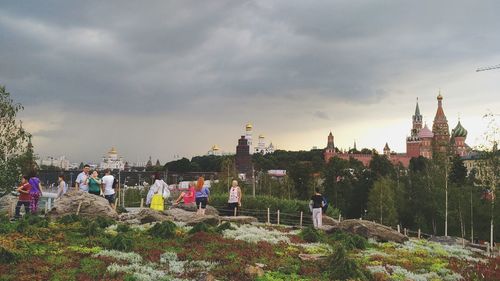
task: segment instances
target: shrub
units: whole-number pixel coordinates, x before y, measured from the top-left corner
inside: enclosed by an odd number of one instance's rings
[[[358,249],[366,249],[366,248],[368,244],[367,240],[363,237],[359,235],[355,234],[350,234],[342,231],[338,231],[331,235],[331,238],[338,242],[342,243],[347,250]]]
[[[95,221],[101,228],[105,228],[111,225],[115,224],[115,221],[112,219],[100,216],[96,218]]]
[[[129,225],[123,224],[118,224],[117,229],[116,227],[116,231],[122,233],[126,233],[130,231],[131,229]]]
[[[47,228],[49,224],[49,222],[47,218],[42,217],[35,215],[29,214],[31,215],[25,215],[23,219],[23,220],[27,221],[29,225],[39,227]]]
[[[11,263],[15,262],[17,260],[18,256],[15,252],[5,247],[0,245],[0,264],[4,264]]]
[[[170,221],[165,221],[161,223],[156,223],[153,227],[148,230],[148,232],[151,236],[159,238],[171,238],[175,237],[175,234],[177,226],[172,222]]]
[[[58,219],[58,222],[62,224],[69,224],[82,221],[81,220],[81,217],[77,215],[73,214],[69,214],[71,215],[66,215]]]
[[[347,256],[346,249],[342,244],[338,244],[334,249],[334,252],[328,257],[326,261],[329,275],[337,280],[354,280],[352,279],[361,280],[368,280],[370,276],[369,272],[365,271],[353,260]]]
[[[306,227],[300,232],[299,236],[305,241],[311,243],[319,242],[321,239],[322,238],[320,234],[315,228],[311,227]]]
[[[202,222],[200,222],[193,226],[192,229],[190,229],[188,233],[191,234],[193,234],[199,232],[204,232],[209,233],[214,231],[206,224]]]
[[[87,223],[82,226],[82,230],[81,233],[86,236],[96,236],[101,233],[102,229],[99,228],[99,224],[95,221],[91,221],[93,222]]]
[[[83,258],[80,262],[80,270],[81,272],[86,274],[92,278],[94,280],[98,280],[102,273],[105,269],[105,263],[99,259],[95,259],[87,257]]]
[[[128,251],[132,250],[133,246],[133,240],[129,237],[121,233],[113,237],[109,240],[109,247],[112,249],[120,251]]]
[[[234,226],[233,228],[230,222],[225,222],[221,224],[216,228],[215,232],[216,231],[218,233],[224,233],[222,232],[229,229],[230,230],[235,230]]]

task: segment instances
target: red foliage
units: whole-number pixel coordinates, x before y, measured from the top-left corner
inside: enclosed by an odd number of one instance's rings
[[[500,257],[498,256],[494,258],[487,258],[488,262],[486,264],[480,263],[472,264],[468,264],[461,260],[455,259],[453,257],[450,261],[450,268],[454,271],[459,273],[463,276],[465,280],[477,280],[492,281],[496,281],[500,280]]]

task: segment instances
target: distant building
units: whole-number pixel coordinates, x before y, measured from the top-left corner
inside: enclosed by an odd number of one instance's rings
[[[118,156],[118,153],[114,147],[113,146],[109,152],[108,152],[106,156],[103,156],[102,161],[98,167],[102,170],[106,169],[117,170],[124,170],[125,166],[125,161],[124,163],[123,158]]]
[[[65,156],[53,157],[49,157],[51,156],[48,157],[40,160],[38,164],[40,165],[38,166],[51,166],[59,168],[63,170],[67,170],[71,168],[71,164],[70,164],[69,160],[67,160]]]
[[[267,171],[269,176],[274,177],[280,178],[281,177],[285,177],[287,175],[286,170],[269,170]]]
[[[252,137],[253,131],[253,125],[249,123],[247,123],[245,127],[245,139],[247,140],[247,144],[249,147],[249,153],[252,154],[254,150],[253,149],[253,139],[252,141],[253,135]]]
[[[218,145],[213,145],[210,150],[205,154],[208,156],[221,156],[232,155],[232,153],[225,152],[220,149]]]
[[[235,164],[237,169],[238,173],[242,174],[246,174],[250,173],[252,168],[251,165],[252,165],[251,160],[250,149],[247,138],[244,136],[240,136],[242,137],[238,140],[238,144],[236,148]]]
[[[273,153],[275,150],[274,146],[272,143],[272,142],[267,146],[264,135],[259,135],[259,140],[257,145],[255,148],[254,153],[259,153],[264,155],[269,153]]]
[[[422,156],[430,159],[438,153],[457,155],[461,157],[467,156],[471,150],[465,142],[467,135],[467,130],[461,125],[460,120],[450,135],[447,118],[445,116],[442,104],[443,97],[440,93],[437,97],[438,105],[431,132],[427,125],[423,126],[423,117],[420,113],[419,105],[417,100],[415,112],[412,118],[412,128],[406,140],[406,153],[395,153],[391,151],[387,142],[383,150],[384,155],[395,165],[401,163],[404,167],[408,167],[411,158]],[[330,131],[328,138],[327,146],[324,151],[324,159],[327,163],[333,157],[337,157],[347,160],[351,157],[360,161],[367,167],[371,159],[373,153],[348,153],[340,151],[335,148],[333,135]]]

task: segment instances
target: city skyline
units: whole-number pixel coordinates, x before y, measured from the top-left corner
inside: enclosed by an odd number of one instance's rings
[[[436,98],[440,90],[444,98],[443,105],[451,130],[459,120],[469,133],[467,143],[473,147],[481,143],[481,136],[486,128],[482,116],[489,112],[499,114],[500,69],[476,73],[476,68],[500,63],[500,41],[495,34],[500,21],[495,11],[500,10],[500,3],[493,1],[474,3],[452,1],[407,3],[388,1],[360,4],[338,1],[319,1],[312,3],[297,1],[254,1],[250,2],[220,1],[201,2],[196,1],[135,3],[131,2],[96,2],[76,3],[5,2],[0,10],[1,57],[0,82],[25,109],[20,115],[23,124],[33,135],[34,150],[40,157],[65,155],[73,161],[94,162],[114,145],[123,157],[134,161],[158,157],[162,163],[173,160],[175,154],[187,158],[205,154],[215,143],[224,151],[235,151],[238,138],[244,134],[244,124],[250,122],[282,150],[308,150],[314,147],[325,148],[327,135],[332,130],[338,147],[348,149],[356,141],[358,147],[376,148],[380,153],[386,142],[395,152],[404,152],[417,97],[425,123],[431,126],[437,105]]]

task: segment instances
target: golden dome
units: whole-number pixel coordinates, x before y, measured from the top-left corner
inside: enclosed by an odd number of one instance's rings
[[[110,151],[109,150],[108,154],[118,154],[115,148],[116,147],[112,147]]]
[[[247,123],[246,126],[246,130],[251,130],[253,127],[253,125],[249,123]]]
[[[212,146],[212,150],[215,151],[221,150],[220,149],[217,145],[213,145],[215,146]]]
[[[259,135],[260,140],[261,139],[264,139],[265,137],[265,136],[261,134],[262,135]]]

